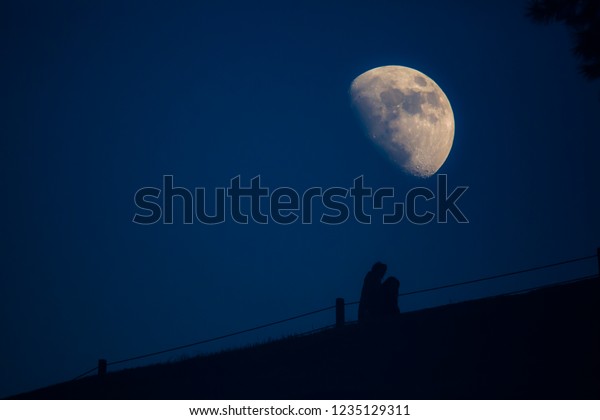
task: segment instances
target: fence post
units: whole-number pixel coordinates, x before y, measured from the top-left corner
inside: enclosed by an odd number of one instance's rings
[[[337,298],[336,301],[336,327],[339,328],[343,327],[345,323],[345,303],[343,298]]]
[[[99,359],[98,362],[98,376],[102,376],[106,375],[107,371],[107,360],[105,359]]]

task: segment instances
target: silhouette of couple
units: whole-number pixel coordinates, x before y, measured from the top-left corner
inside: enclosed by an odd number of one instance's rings
[[[394,277],[388,277],[382,284],[381,282],[387,270],[387,265],[377,261],[366,275],[364,281],[359,304],[358,319],[360,323],[368,323],[394,319],[400,315],[398,304],[399,281]]]

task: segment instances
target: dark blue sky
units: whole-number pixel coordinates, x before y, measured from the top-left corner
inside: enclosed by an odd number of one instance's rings
[[[378,260],[388,263],[388,274],[400,278],[402,292],[458,282],[594,253],[600,241],[598,178],[600,86],[580,77],[567,30],[559,25],[539,26],[524,18],[525,2],[435,2],[409,1],[228,3],[187,2],[94,2],[7,2],[0,5],[1,147],[2,228],[0,235],[0,397],[68,379],[93,366],[99,357],[114,360],[191,342],[331,305],[338,296],[357,301],[365,272]],[[456,122],[454,146],[440,173],[447,173],[450,186],[469,186],[459,203],[470,224],[386,225],[349,222],[337,226],[257,224],[184,225],[179,217],[173,225],[134,225],[134,192],[144,186],[160,187],[163,175],[172,174],[178,187],[226,187],[238,173],[246,186],[256,174],[267,188],[349,187],[360,174],[370,188],[393,187],[400,194],[419,186],[435,188],[435,178],[424,180],[408,176],[383,157],[364,134],[349,104],[348,89],[354,77],[374,67],[392,64],[413,67],[434,79],[450,99]],[[401,309],[408,310],[474,298],[595,272],[594,260],[562,270],[401,298]],[[221,344],[231,346],[318,327],[334,321],[331,313]]]

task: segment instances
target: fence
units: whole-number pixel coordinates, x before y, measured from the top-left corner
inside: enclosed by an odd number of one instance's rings
[[[284,319],[268,323],[242,330],[191,343],[115,361],[109,363],[106,359],[99,359],[97,367],[92,368],[77,376],[72,380],[76,380],[97,371],[99,376],[106,375],[108,367],[163,354],[216,341],[254,331],[306,317],[319,313],[335,309],[335,328],[342,328],[345,324],[345,307],[359,304],[359,301],[346,303],[343,298],[337,298],[335,305],[330,306],[304,313]],[[553,283],[552,285],[565,284],[592,278],[600,275],[600,248],[598,248],[596,254],[562,261],[553,263],[481,278],[447,285],[416,290],[398,294],[399,297],[412,295],[492,280],[540,270],[590,259],[596,258],[598,263],[598,275],[593,275],[566,280],[561,282]],[[521,293],[540,288],[545,286],[539,286],[537,287],[515,290],[502,295]]]

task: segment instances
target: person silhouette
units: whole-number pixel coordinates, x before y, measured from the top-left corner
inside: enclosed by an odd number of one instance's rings
[[[386,265],[380,262],[376,262],[364,278],[359,305],[358,314],[358,319],[359,323],[371,322],[379,318],[381,299],[381,281],[383,278],[387,269]]]
[[[399,280],[394,277],[389,277],[382,283],[380,290],[380,309],[379,307],[380,315],[382,320],[391,320],[399,316],[400,314],[398,303],[399,286],[400,284]]]

